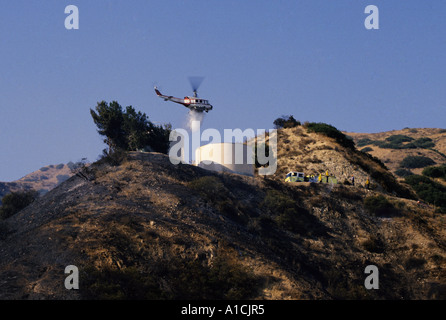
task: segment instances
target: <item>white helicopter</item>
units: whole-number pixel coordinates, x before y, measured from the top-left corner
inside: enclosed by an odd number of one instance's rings
[[[157,95],[165,101],[171,101],[183,105],[191,110],[199,112],[208,112],[213,109],[213,106],[209,104],[209,101],[198,97],[197,92],[198,88],[202,82],[203,78],[199,77],[190,77],[189,80],[191,84],[193,92],[193,97],[187,96],[183,98],[185,99],[177,98],[172,96],[168,96],[161,94],[157,87],[154,88]]]

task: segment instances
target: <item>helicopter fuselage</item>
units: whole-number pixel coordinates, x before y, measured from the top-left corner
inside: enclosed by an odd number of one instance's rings
[[[195,93],[193,97],[187,96],[183,98],[185,99],[177,98],[172,96],[168,96],[161,94],[159,90],[155,87],[155,91],[157,95],[165,101],[169,101],[174,102],[180,104],[192,110],[199,112],[208,112],[213,109],[213,106],[209,104],[209,101],[205,99],[200,98],[195,95]]]

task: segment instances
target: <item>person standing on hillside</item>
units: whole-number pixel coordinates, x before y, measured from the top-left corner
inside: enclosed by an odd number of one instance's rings
[[[370,185],[370,181],[368,177],[365,183],[366,189],[369,189]]]
[[[353,175],[351,178],[352,185],[354,186],[355,184],[355,179]]]
[[[329,174],[328,169],[325,174],[326,176],[326,181],[328,184],[329,180],[328,182],[329,178]]]

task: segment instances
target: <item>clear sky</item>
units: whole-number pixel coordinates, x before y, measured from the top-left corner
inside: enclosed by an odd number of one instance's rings
[[[212,103],[215,109],[205,116],[202,128],[231,129],[269,129],[277,117],[290,114],[300,121],[327,122],[341,130],[360,132],[378,132],[407,127],[446,127],[446,2],[438,0],[274,0],[144,0],[44,1],[0,0],[0,181],[13,181],[45,165],[77,161],[84,157],[94,162],[105,147],[88,111],[100,101],[118,101],[123,107],[130,105],[147,114],[150,120],[158,124],[171,123],[174,128],[184,127],[188,109],[157,98],[153,90],[155,84],[166,94],[181,97],[191,94],[188,76],[205,76],[198,94]],[[379,30],[367,30],[364,25],[366,6],[371,4],[379,7]],[[65,7],[72,4],[79,8],[79,30],[65,29]]]

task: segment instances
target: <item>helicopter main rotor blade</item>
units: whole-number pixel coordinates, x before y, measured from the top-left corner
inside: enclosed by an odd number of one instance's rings
[[[204,77],[194,76],[193,77],[189,77],[189,79],[193,92],[197,92],[198,89],[204,79]]]

